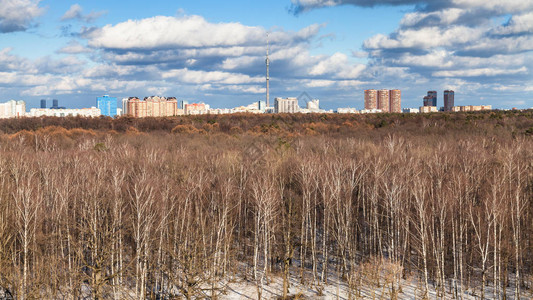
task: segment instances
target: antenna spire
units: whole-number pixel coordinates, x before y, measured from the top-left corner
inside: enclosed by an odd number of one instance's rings
[[[269,57],[269,33],[267,33],[267,41],[266,58],[265,63],[266,61],[266,106],[267,108],[270,107],[269,98],[269,66],[270,62]]]

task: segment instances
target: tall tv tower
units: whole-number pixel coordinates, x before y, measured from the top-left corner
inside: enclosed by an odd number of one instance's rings
[[[267,108],[270,107],[269,98],[269,66],[270,62],[269,57],[269,36],[267,32],[267,41],[266,60],[266,106]]]

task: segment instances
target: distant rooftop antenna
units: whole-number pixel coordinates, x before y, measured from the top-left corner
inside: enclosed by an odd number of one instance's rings
[[[269,98],[269,66],[270,62],[269,57],[269,33],[267,33],[267,40],[266,59],[266,100],[266,106],[267,108],[270,107]]]

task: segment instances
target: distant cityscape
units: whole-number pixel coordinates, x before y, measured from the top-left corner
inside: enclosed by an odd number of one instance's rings
[[[418,113],[457,112],[491,110],[492,105],[477,105],[455,106],[455,92],[451,90],[445,90],[443,95],[444,103],[443,107],[438,107],[438,91],[428,91],[422,100],[422,105],[418,108],[402,108],[402,93],[400,89],[370,89],[364,90],[364,109],[359,111],[355,108],[348,107],[335,110],[325,110],[320,108],[320,100],[311,98],[306,93],[302,94],[306,99],[305,107],[300,107],[300,97],[275,98],[274,106],[270,106],[270,82],[269,69],[270,65],[269,50],[267,45],[265,65],[266,65],[266,101],[260,100],[247,105],[233,108],[211,108],[209,104],[201,102],[190,103],[185,100],[179,100],[175,97],[149,96],[142,99],[135,97],[123,98],[119,108],[117,98],[106,95],[96,98],[96,105],[90,108],[73,109],[60,106],[57,99],[52,99],[52,106],[47,109],[47,101],[42,99],[40,108],[33,108],[26,112],[26,103],[21,100],[17,101],[13,100],[0,104],[0,118],[32,117],[51,116],[59,117],[74,116],[92,117],[107,116],[112,117],[125,115],[138,118],[149,117],[165,117],[185,115],[250,113],[346,113],[354,114],[379,113]]]
[[[445,90],[443,95],[444,101],[444,106],[439,108],[438,105],[438,91],[428,91],[426,96],[423,97],[422,105],[418,108],[407,108],[401,109],[401,90],[377,90],[371,89],[364,91],[364,97],[365,109],[360,112],[367,113],[384,113],[388,112],[393,113],[419,113],[444,112],[456,112],[473,111],[492,110],[492,105],[476,105],[456,106],[454,105],[455,97],[455,92],[452,90]]]
[[[423,97],[421,106],[417,108],[402,108],[402,97],[401,90],[397,89],[388,90],[384,89],[379,90],[369,89],[364,91],[364,109],[360,110],[349,107],[332,110],[320,109],[320,99],[310,99],[305,102],[304,107],[300,107],[300,99],[295,97],[276,98],[272,107],[267,106],[265,101],[257,101],[245,106],[230,108],[211,108],[209,104],[201,102],[190,103],[185,100],[179,100],[175,97],[149,96],[142,99],[135,97],[122,98],[120,105],[116,97],[105,95],[96,98],[95,106],[88,108],[68,108],[59,105],[58,99],[53,99],[50,107],[47,107],[47,99],[40,100],[40,108],[32,108],[26,112],[26,103],[22,100],[17,101],[11,100],[0,104],[0,118],[37,117],[47,116],[60,117],[74,116],[91,117],[107,116],[111,117],[120,116],[129,116],[138,118],[147,117],[166,117],[186,115],[252,113],[256,114],[267,113],[335,113],[344,114],[348,113],[355,114],[382,113],[425,113],[448,112],[462,112],[492,110],[492,105],[471,105],[455,106],[455,91],[446,89],[443,94],[443,106],[438,107],[438,91],[428,91],[427,95]]]

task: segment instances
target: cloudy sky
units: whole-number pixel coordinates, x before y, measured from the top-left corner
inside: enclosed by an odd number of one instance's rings
[[[86,107],[94,105],[96,96],[107,94],[118,97],[159,95],[209,103],[213,107],[233,107],[264,99],[265,86],[264,82],[266,41],[269,34],[271,57],[271,97],[298,97],[303,91],[320,100],[323,108],[352,107],[363,108],[363,89],[398,88],[402,90],[403,107],[419,107],[427,90],[438,90],[440,106],[444,89],[456,90],[456,105],[489,104],[499,108],[533,108],[533,0],[280,0],[260,1],[240,0],[152,1],[54,0],[0,0],[0,101],[25,99],[29,107],[38,107],[38,99],[60,99],[60,105],[71,107]]]

